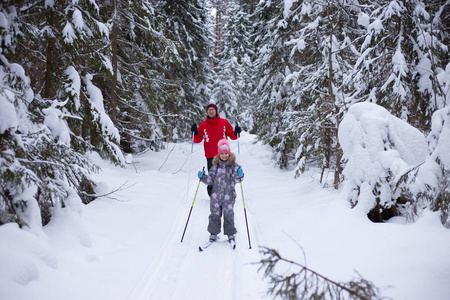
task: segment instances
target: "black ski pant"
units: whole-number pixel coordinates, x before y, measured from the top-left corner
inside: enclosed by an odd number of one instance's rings
[[[213,162],[213,158],[206,158],[207,160],[207,167],[208,173],[211,168],[213,163],[211,162]],[[212,185],[208,185],[207,188],[208,195],[211,196],[212,189],[213,187]]]

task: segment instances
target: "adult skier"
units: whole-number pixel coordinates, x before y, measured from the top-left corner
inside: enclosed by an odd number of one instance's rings
[[[200,123],[198,127],[195,122],[191,127],[191,131],[194,136],[193,142],[198,143],[204,141],[204,150],[207,163],[207,167],[208,173],[211,168],[213,159],[218,154],[218,142],[222,139],[230,138],[231,140],[235,140],[240,136],[241,128],[237,124],[234,130],[229,122],[225,119],[219,116],[217,106],[213,103],[211,103],[206,106],[206,114],[207,112],[206,120]],[[208,185],[207,189],[209,197],[210,195],[211,197],[212,185]]]

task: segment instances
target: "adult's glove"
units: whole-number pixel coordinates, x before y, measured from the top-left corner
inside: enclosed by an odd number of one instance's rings
[[[239,178],[242,178],[244,175],[242,168],[238,168],[237,170],[237,174]]]
[[[198,135],[198,131],[196,123],[192,123],[194,124],[191,126],[191,132],[195,135],[193,136],[197,136]]]
[[[201,179],[205,176],[205,171],[203,170],[204,171],[199,171],[198,174],[198,178]]]
[[[242,130],[241,129],[239,125],[236,125],[234,131],[236,136],[239,136]]]

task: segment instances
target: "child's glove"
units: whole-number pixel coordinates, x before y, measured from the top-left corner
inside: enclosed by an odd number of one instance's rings
[[[239,178],[242,178],[244,175],[242,168],[238,168],[237,170],[237,174]]]
[[[198,174],[198,178],[201,179],[205,176],[205,172],[203,171],[199,171]]]

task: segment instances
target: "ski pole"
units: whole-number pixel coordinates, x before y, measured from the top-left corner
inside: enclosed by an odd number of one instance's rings
[[[189,190],[190,178],[190,174],[192,163],[193,150],[194,144],[194,133],[192,133],[191,153],[189,154],[190,156],[189,164],[188,175],[187,188],[186,199],[186,203],[188,202]]]
[[[244,198],[243,188],[242,183],[242,179],[241,177],[240,182],[241,192],[243,204],[244,209],[244,213],[245,217],[246,225],[247,232],[249,244],[249,249],[251,249],[251,244],[249,230],[247,218],[246,209]],[[239,143],[240,133],[238,136],[238,148],[239,160],[241,163],[240,156],[240,148]]]
[[[249,230],[247,218],[246,209],[244,198],[244,195],[242,183],[242,179],[240,179],[240,183],[241,189],[242,198],[244,210],[245,219],[247,231],[249,245],[249,249],[251,249],[251,244]]]
[[[240,134],[238,134],[238,153],[240,157],[240,149],[239,142]]]
[[[201,181],[201,179],[199,179],[199,181],[194,197],[190,210],[185,227],[183,233],[181,240],[182,243],[184,238],[184,237],[188,224],[192,211],[195,201],[197,194]],[[204,172],[205,167],[203,167],[202,171]]]

